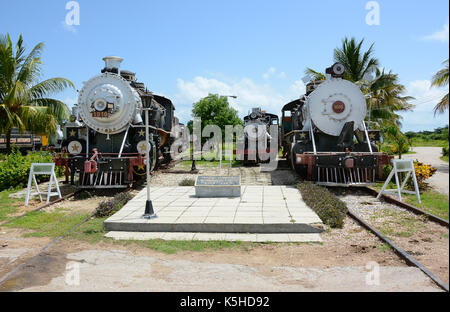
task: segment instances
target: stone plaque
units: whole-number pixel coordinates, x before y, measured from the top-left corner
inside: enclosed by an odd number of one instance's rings
[[[196,196],[199,197],[240,197],[241,193],[241,189],[240,176],[198,176],[195,185]]]
[[[240,177],[238,176],[199,176],[196,182],[196,186],[239,186],[240,184]]]

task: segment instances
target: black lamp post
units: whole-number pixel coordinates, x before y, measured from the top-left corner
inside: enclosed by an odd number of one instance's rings
[[[154,211],[153,206],[150,195],[150,149],[149,118],[149,110],[151,110],[152,103],[153,99],[153,94],[146,92],[147,93],[141,96],[143,107],[145,114],[145,120],[146,154],[146,169],[147,191],[147,198],[146,202],[145,211],[143,218],[149,219],[157,217]]]

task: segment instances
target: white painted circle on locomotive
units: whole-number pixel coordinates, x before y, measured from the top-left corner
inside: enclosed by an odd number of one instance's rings
[[[248,137],[248,138],[256,140],[257,139],[263,139],[267,133],[266,126],[261,120],[256,119],[245,122],[245,126],[244,128],[244,132]]]
[[[136,91],[130,86],[129,82],[118,75],[113,73],[106,72],[101,75],[94,77],[85,83],[79,95],[78,101],[79,113],[84,122],[91,128],[101,133],[108,134],[112,134],[121,132],[125,129],[127,125],[133,121],[137,113],[139,113],[142,106],[140,97]]]
[[[78,141],[71,141],[68,145],[68,152],[71,154],[76,155],[80,154],[82,150],[82,146],[80,142]]]
[[[147,147],[147,142],[144,140],[143,140],[137,143],[137,150],[140,154],[144,155],[146,153]]]
[[[366,115],[366,104],[364,95],[358,86],[347,80],[336,78],[332,78],[325,81],[321,84],[311,93],[307,99],[306,104],[311,119],[318,128],[323,132],[330,135],[336,136],[340,135],[343,127],[346,122],[354,121],[354,130],[360,127]]]

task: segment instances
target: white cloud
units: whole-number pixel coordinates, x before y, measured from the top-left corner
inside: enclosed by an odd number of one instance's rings
[[[433,108],[448,91],[448,88],[439,88],[431,87],[431,82],[428,80],[416,80],[411,82],[406,86],[407,90],[405,94],[415,97],[415,100],[410,103],[417,105],[412,112],[400,113],[403,117],[403,131],[409,131],[432,130],[438,127],[446,125],[450,122],[448,113],[434,116]]]
[[[267,72],[263,74],[263,78],[267,80],[268,79],[275,74],[276,70],[276,68],[274,67],[270,67]]]
[[[187,121],[192,118],[191,114],[192,104],[205,97],[210,93],[222,95],[235,95],[238,99],[229,98],[230,105],[236,109],[241,117],[245,116],[251,108],[260,107],[269,112],[279,115],[283,106],[290,101],[299,97],[305,93],[305,84],[301,81],[296,81],[284,91],[282,90],[276,90],[267,83],[259,84],[248,78],[243,78],[239,80],[229,82],[225,82],[214,78],[208,78],[199,76],[190,81],[186,81],[180,78],[177,81],[177,85],[178,91],[174,98],[174,102],[177,109],[176,115],[183,121]]]
[[[444,28],[440,30],[433,33],[433,34],[426,36],[423,37],[424,40],[435,40],[443,42],[449,42],[449,23],[447,20],[447,23],[442,27]]]
[[[74,33],[74,34],[77,33],[77,30],[75,26],[67,24],[66,21],[61,21],[61,24],[64,30]]]

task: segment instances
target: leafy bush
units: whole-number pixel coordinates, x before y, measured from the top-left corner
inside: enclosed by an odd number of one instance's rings
[[[183,179],[180,183],[179,181],[179,186],[194,186],[195,184],[195,180],[193,179],[185,178],[187,179]]]
[[[325,188],[308,182],[298,183],[297,186],[305,202],[310,208],[316,212],[324,224],[326,224],[333,228],[342,228],[344,224],[344,220],[347,212],[347,205]]]
[[[95,212],[95,216],[98,217],[105,217],[109,216],[113,214],[122,208],[127,202],[133,198],[133,196],[128,192],[124,192],[116,195],[111,199],[103,201],[100,203]]]
[[[7,189],[11,189],[19,187],[25,187],[27,184],[31,163],[52,163],[52,155],[48,152],[31,152],[24,156],[23,156],[18,149],[13,149],[10,155],[5,155],[4,160],[0,162],[0,191]],[[39,175],[36,178],[38,183],[49,180],[49,176],[41,176]]]
[[[443,156],[449,156],[449,147],[447,146],[442,148],[442,152]]]
[[[424,164],[416,160],[414,163],[415,173],[418,185],[420,191],[424,191],[428,189],[429,187],[428,183],[425,180],[429,178],[435,173],[437,169],[429,165]],[[413,179],[409,178],[407,182],[407,184],[408,188],[414,190],[414,186]]]

